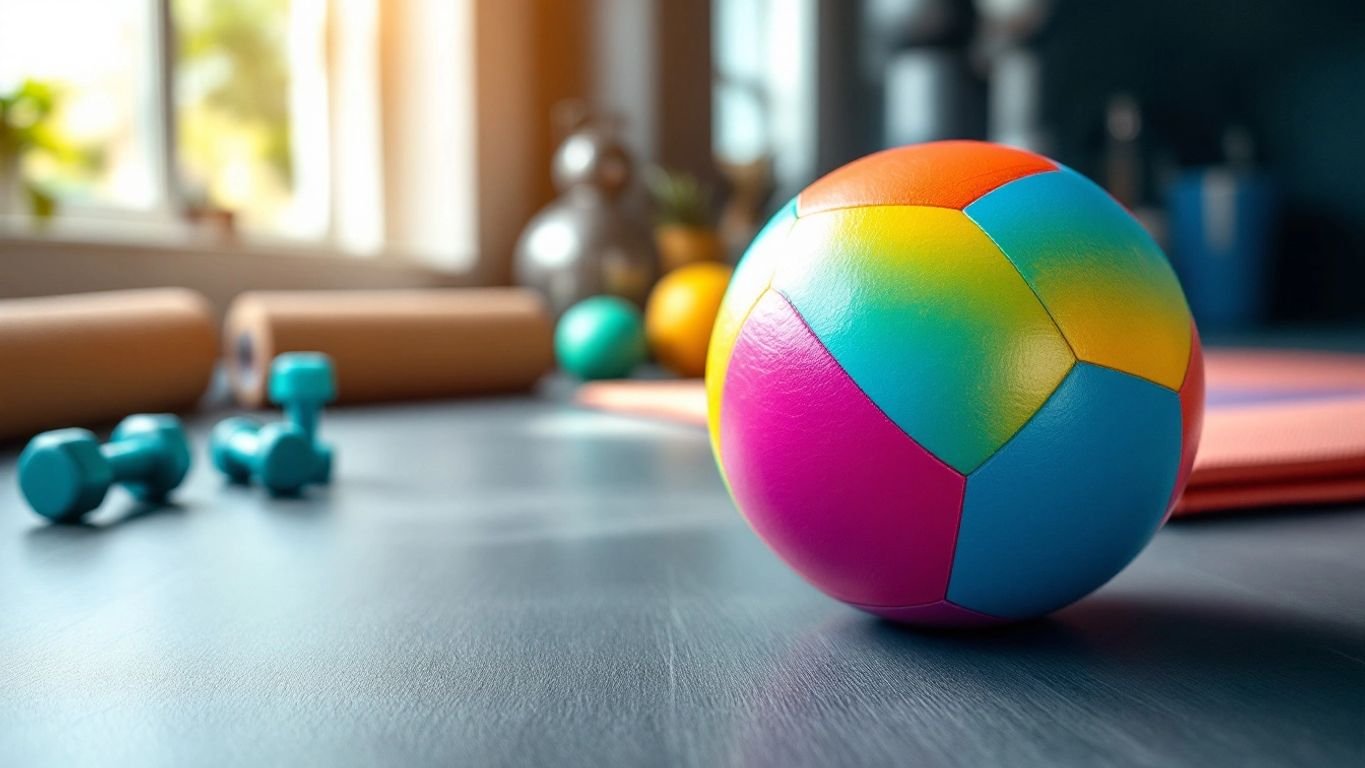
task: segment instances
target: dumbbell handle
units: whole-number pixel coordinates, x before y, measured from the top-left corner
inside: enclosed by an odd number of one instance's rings
[[[298,401],[285,402],[282,407],[287,419],[301,430],[310,442],[315,442],[320,411],[322,407],[321,403]]]
[[[117,481],[142,478],[155,473],[158,456],[154,446],[148,441],[130,438],[106,443],[100,447],[101,454],[109,464]]]
[[[260,444],[260,438],[259,431],[255,429],[240,429],[232,434],[227,442],[228,456],[243,468],[249,468],[251,464],[251,459],[257,451]]]

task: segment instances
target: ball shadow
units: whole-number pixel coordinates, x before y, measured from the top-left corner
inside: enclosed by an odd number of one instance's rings
[[[1086,761],[1104,754],[1112,739],[1141,740],[1144,734],[1162,734],[1159,740],[1143,746],[1164,757],[1202,755],[1214,759],[1233,737],[1243,757],[1306,749],[1305,760],[1365,748],[1365,731],[1358,726],[1365,707],[1365,623],[1356,615],[1327,621],[1302,614],[1182,597],[1121,594],[1093,596],[1047,619],[978,630],[920,630],[849,612],[813,629],[755,677],[754,700],[773,703],[769,709],[753,711],[742,726],[741,754],[794,759],[831,741],[884,741],[905,755],[931,762],[942,759],[943,750],[981,750],[980,754],[1007,754],[1031,741],[1032,749],[1072,750]],[[823,723],[846,705],[860,713],[856,732],[813,728],[793,735],[787,723]]]
[[[1353,616],[1331,621],[1275,609],[1180,597],[1121,594],[1096,594],[1048,618],[978,630],[919,630],[883,620],[848,625],[844,629],[894,653],[945,653],[998,661],[1025,659],[1056,665],[1060,669],[1100,669],[1119,678],[1150,682],[1150,673],[1159,668],[1161,673],[1178,676],[1188,685],[1223,685],[1273,670],[1300,692],[1320,691],[1332,697],[1341,691],[1342,667],[1358,666],[1365,674],[1365,624]],[[1365,692],[1359,691],[1358,703],[1365,703]]]

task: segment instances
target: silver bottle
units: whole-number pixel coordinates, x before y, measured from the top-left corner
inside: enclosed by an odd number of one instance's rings
[[[610,121],[578,119],[577,126],[560,145],[553,158],[553,180],[561,195],[536,214],[525,227],[515,249],[514,280],[543,293],[556,317],[578,301],[599,294],[614,294],[642,306],[658,274],[651,241],[622,207],[622,197],[632,181],[632,161]]]

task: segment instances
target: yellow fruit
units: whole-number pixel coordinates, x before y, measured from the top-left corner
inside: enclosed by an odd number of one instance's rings
[[[646,338],[656,359],[665,367],[682,376],[698,377],[704,374],[710,334],[731,275],[731,268],[725,264],[706,262],[683,266],[669,273],[657,284],[647,303],[645,317]]]

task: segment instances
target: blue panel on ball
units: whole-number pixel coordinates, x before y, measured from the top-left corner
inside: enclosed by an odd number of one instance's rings
[[[950,601],[972,610],[1006,618],[1025,618],[1044,614],[1075,601],[1108,581],[1138,554],[1160,526],[1175,481],[1181,449],[1181,409],[1177,393],[1130,375],[1079,362],[1044,406],[1015,437],[968,478],[955,555],[947,595]]]

